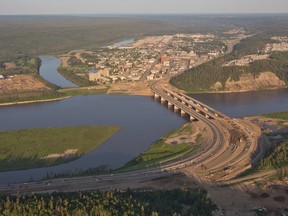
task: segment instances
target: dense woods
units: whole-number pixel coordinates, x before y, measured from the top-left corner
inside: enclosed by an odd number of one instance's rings
[[[102,216],[133,216],[131,215],[144,216],[148,215],[155,216],[178,216],[182,215],[207,216],[212,215],[212,211],[217,208],[207,196],[206,191],[200,189],[190,190],[184,190],[176,189],[168,191],[150,191],[142,192],[132,191],[128,189],[126,192],[114,191],[115,192],[77,193],[57,193],[42,195],[28,195],[4,197],[4,195],[0,200],[0,215],[10,216],[19,215],[64,215],[83,216],[87,215]]]

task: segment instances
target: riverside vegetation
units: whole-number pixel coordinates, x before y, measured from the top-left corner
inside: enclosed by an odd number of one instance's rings
[[[0,131],[0,138],[1,142],[0,151],[0,171],[7,171],[32,168],[50,166],[62,163],[76,159],[82,155],[92,150],[101,144],[119,130],[119,127],[113,126],[80,126],[78,127],[52,128],[38,129],[31,129],[8,131]],[[72,154],[64,153],[70,150]]]
[[[167,143],[167,140],[169,137],[183,135],[191,133],[192,130],[189,124],[178,129],[174,130],[167,134],[162,138],[154,143],[148,150],[142,153],[134,159],[122,167],[115,171],[121,171],[119,172],[128,171],[142,169],[159,165],[166,162],[182,157],[198,149],[200,140],[201,138],[201,134],[197,134],[197,138],[195,143],[179,143],[175,144]]]

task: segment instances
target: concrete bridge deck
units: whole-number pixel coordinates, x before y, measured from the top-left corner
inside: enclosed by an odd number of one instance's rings
[[[191,121],[196,119],[198,120],[200,116],[200,115],[210,119],[221,118],[229,118],[229,117],[202,103],[186,95],[177,93],[170,90],[164,87],[163,88],[158,86],[157,87],[157,82],[155,82],[151,85],[151,89],[154,93],[156,97],[160,97],[162,102],[166,101],[168,102],[168,106],[174,106],[174,110],[181,110],[181,114],[185,114],[189,115]]]

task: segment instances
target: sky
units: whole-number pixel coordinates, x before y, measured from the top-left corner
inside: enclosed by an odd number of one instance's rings
[[[102,0],[26,0],[0,0],[0,15],[6,15],[51,14],[141,14],[147,14],[151,13],[155,14],[180,13],[288,13],[288,0]]]

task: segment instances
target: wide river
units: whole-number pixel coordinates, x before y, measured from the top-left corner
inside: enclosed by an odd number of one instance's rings
[[[234,117],[242,117],[246,116],[257,115],[274,112],[288,111],[288,89],[279,89],[281,90],[259,91],[250,92],[234,93],[229,93],[195,94],[191,94],[190,96],[220,111],[229,116]]]
[[[89,95],[87,96],[78,96],[60,101],[45,103],[21,105],[5,107],[0,107],[0,130],[11,130],[29,128],[62,127],[70,126],[91,125],[117,125],[122,127],[121,130],[93,151],[74,161],[64,164],[52,167],[6,172],[0,172],[0,184],[28,181],[30,179],[36,180],[45,177],[47,173],[52,174],[90,168],[102,165],[107,165],[113,168],[120,167],[148,148],[154,142],[166,133],[180,126],[187,121],[149,97],[133,96],[105,95]],[[266,91],[228,94],[202,94],[192,95],[196,98],[229,115],[234,117],[259,114],[280,111],[288,111],[288,90],[279,90],[275,91]],[[59,86],[63,86],[62,79],[61,83],[57,78],[59,75],[56,70],[59,64],[58,58],[42,56],[42,65],[40,69],[40,74],[44,77],[48,75],[57,80]],[[52,74],[56,74],[54,78]]]

